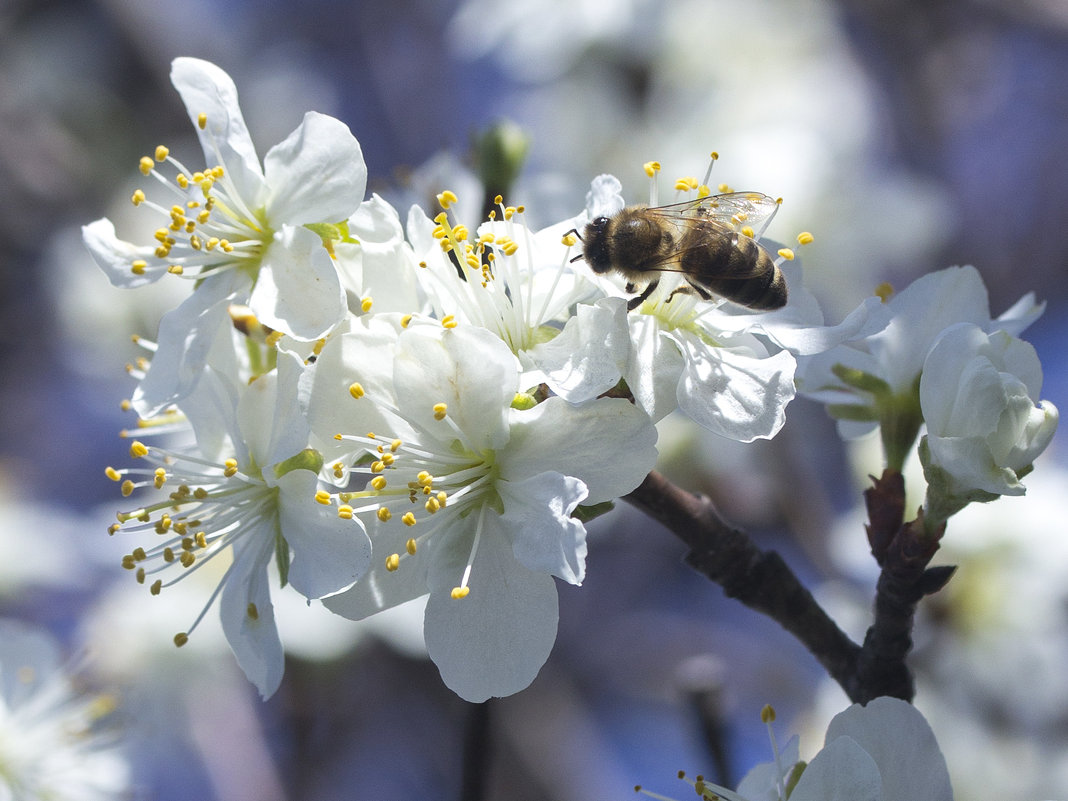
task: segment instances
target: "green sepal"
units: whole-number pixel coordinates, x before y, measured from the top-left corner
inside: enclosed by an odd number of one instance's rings
[[[933,532],[943,523],[971,503],[988,503],[1002,496],[980,489],[974,489],[961,493],[955,493],[950,489],[952,485],[952,476],[944,469],[931,463],[927,436],[923,436],[920,441],[918,452],[927,484],[927,489],[924,507],[924,527],[927,532]]]
[[[885,397],[890,395],[892,390],[889,384],[882,379],[855,368],[851,368],[839,363],[833,366],[831,370],[842,383],[849,387],[871,393],[878,397]]]
[[[318,474],[323,467],[324,459],[320,452],[312,448],[306,448],[293,456],[276,464],[273,469],[275,479],[279,478],[296,469],[306,469]]]
[[[280,578],[280,586],[285,587],[288,582],[288,574],[291,560],[289,544],[278,529],[275,538],[275,559]]]
[[[859,422],[879,422],[879,417],[878,413],[874,407],[855,404],[829,404],[827,407],[828,414],[835,419]]]
[[[615,504],[612,500],[586,506],[582,505],[577,506],[570,516],[584,524],[612,510]]]

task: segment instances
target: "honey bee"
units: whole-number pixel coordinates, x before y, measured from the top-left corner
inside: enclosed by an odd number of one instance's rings
[[[634,293],[641,282],[645,284],[642,292],[628,301],[628,310],[633,310],[648,298],[658,285],[661,272],[680,272],[687,283],[671,292],[694,292],[706,301],[717,295],[755,310],[779,309],[787,303],[787,288],[783,274],[773,257],[756,241],[755,226],[767,227],[780,202],[759,192],[730,192],[658,207],[630,206],[611,216],[599,216],[586,225],[582,237],[585,251],[577,258],[584,258],[594,272],[604,274],[614,270],[628,280],[627,292]]]

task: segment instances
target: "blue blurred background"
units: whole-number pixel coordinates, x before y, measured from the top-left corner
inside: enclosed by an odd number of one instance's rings
[[[204,634],[178,656],[169,639],[200,606],[202,594],[166,613],[147,607],[117,563],[125,547],[104,534],[120,499],[102,467],[125,462],[119,401],[131,393],[129,333],[151,336],[167,297],[113,292],[80,248],[78,226],[100,216],[122,217],[139,157],[162,142],[199,164],[185,112],[167,77],[177,55],[206,57],[231,73],[261,155],[313,109],[342,118],[362,143],[373,189],[402,206],[470,181],[474,137],[501,118],[515,122],[531,137],[527,166],[506,200],[524,204],[535,226],[580,212],[591,177],[611,171],[634,203],[649,194],[641,163],[655,158],[663,163],[662,199],[677,175],[702,175],[711,149],[721,153],[713,180],[786,198],[770,235],[785,241],[804,227],[817,236],[804,255],[806,281],[835,322],[884,280],[900,288],[918,275],[953,264],[974,263],[987,281],[995,316],[1030,289],[1050,305],[1028,334],[1046,367],[1044,397],[1068,409],[1064,361],[1068,198],[1068,5],[1030,0],[927,2],[628,0],[436,0],[166,3],[159,0],[4,0],[0,6],[0,225],[0,530],[10,563],[0,569],[0,614],[43,623],[87,659],[95,683],[120,689],[140,798],[181,799],[610,799],[629,797],[636,782],[680,798],[691,791],[672,778],[679,768],[734,782],[771,752],[758,713],[765,702],[780,709],[780,736],[804,729],[803,754],[819,748],[827,716],[847,705],[810,656],[772,623],[735,604],[682,565],[682,545],[626,507],[592,526],[588,578],[583,588],[561,586],[561,633],[551,659],[528,691],[475,708],[450,695],[418,648],[418,612],[373,628],[302,623],[279,695],[263,704],[234,666],[219,635]],[[1068,653],[1065,559],[993,559],[1008,547],[1041,554],[1064,531],[1063,434],[1039,464],[1028,500],[1013,500],[1009,520],[979,511],[969,525],[995,531],[953,559],[1008,571],[1000,579],[1042,587],[1052,611],[1043,624],[980,614],[963,591],[932,604],[916,636],[920,698],[944,744],[959,797],[1068,797],[1068,672],[1049,669]],[[843,447],[821,408],[797,400],[781,437],[747,447],[713,440],[670,420],[663,433],[665,471],[715,498],[729,518],[777,550],[862,634],[872,586],[871,567],[841,555],[865,542],[855,511],[865,473],[878,470],[868,449]],[[984,637],[1037,653],[998,687],[977,643]]]

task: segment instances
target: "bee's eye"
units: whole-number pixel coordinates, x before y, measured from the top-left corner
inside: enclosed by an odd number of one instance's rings
[[[605,226],[608,222],[609,217],[605,216],[600,216],[593,220],[593,225],[600,228]]]

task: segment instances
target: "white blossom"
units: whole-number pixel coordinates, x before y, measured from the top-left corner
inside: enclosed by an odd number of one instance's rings
[[[424,622],[427,647],[448,686],[469,701],[507,695],[527,687],[545,661],[555,639],[558,613],[554,577],[578,585],[585,573],[586,531],[572,514],[578,505],[607,502],[635,488],[655,463],[655,431],[646,415],[624,399],[598,399],[577,407],[555,397],[536,404],[521,391],[519,364],[510,349],[493,333],[473,326],[412,325],[390,341],[386,328],[359,328],[327,344],[315,366],[310,408],[312,424],[333,426],[339,418],[332,414],[321,420],[315,410],[336,405],[318,402],[318,396],[334,397],[347,385],[346,426],[337,433],[353,454],[356,474],[372,478],[365,488],[338,494],[342,508],[370,519],[375,565],[351,590],[324,601],[334,611],[357,620],[429,592]],[[351,358],[332,357],[335,348]]]
[[[361,521],[339,517],[337,510],[315,501],[322,456],[307,447],[309,427],[298,405],[299,361],[291,354],[280,352],[278,370],[261,376],[241,387],[209,368],[181,408],[201,441],[210,443],[191,452],[170,450],[134,441],[130,455],[148,462],[148,468],[108,469],[110,478],[121,482],[124,496],[142,487],[175,488],[157,502],[122,513],[111,534],[139,533],[153,538],[124,556],[123,563],[155,595],[220,555],[231,562],[191,628],[174,636],[176,645],[182,645],[218,596],[224,633],[243,670],[265,698],[274,693],[283,675],[283,654],[271,601],[268,568],[273,558],[284,581],[311,600],[347,589],[367,569],[372,551]],[[216,453],[228,450],[232,454],[224,459]]]
[[[192,391],[207,353],[227,322],[226,311],[230,304],[248,304],[261,323],[304,342],[319,338],[342,320],[346,305],[337,270],[319,234],[304,226],[333,224],[347,219],[362,202],[367,174],[359,144],[341,121],[310,111],[296,130],[268,152],[261,166],[238,104],[236,88],[227,74],[213,64],[188,57],[173,61],[171,76],[200,138],[207,165],[203,171],[189,170],[163,146],[141,161],[141,173],[161,184],[167,198],[154,201],[146,191],[136,190],[132,201],[158,215],[159,227],[151,244],[139,245],[118,239],[112,221],[103,218],[83,227],[83,238],[94,258],[116,286],[135,288],[169,274],[186,276],[199,282],[195,293],[161,320],[159,347],[148,375],[134,396],[135,407],[146,418]],[[178,172],[173,182],[160,172],[165,163]]]
[[[1042,380],[1042,368],[1033,346],[1004,331],[986,332],[976,324],[964,323],[948,328],[927,354],[919,386],[920,404],[927,427],[926,446],[921,451],[929,484],[943,494],[964,497],[976,490],[995,495],[1021,495],[1025,490],[1019,479],[1050,442],[1058,424],[1058,411],[1049,401],[1038,401]]]
[[[22,801],[105,801],[129,797],[130,788],[129,767],[118,748],[116,736],[101,726],[101,719],[115,704],[114,699],[79,694],[62,666],[58,646],[46,633],[14,620],[1,620],[0,625],[0,798]]]

